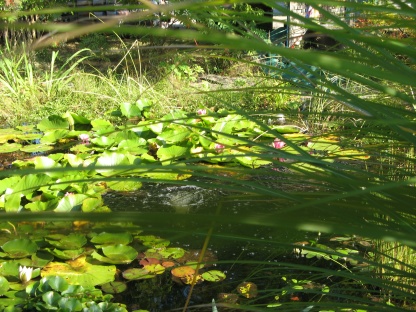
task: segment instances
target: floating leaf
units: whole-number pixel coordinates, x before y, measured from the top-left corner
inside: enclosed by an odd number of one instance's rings
[[[254,298],[257,296],[258,292],[257,285],[251,282],[241,282],[237,287],[237,292],[244,297],[248,299]]]
[[[113,281],[113,282],[108,283],[101,285],[101,288],[104,292],[112,294],[116,294],[124,292],[127,288],[127,287],[126,283]]]
[[[158,148],[157,155],[161,162],[169,160],[170,161],[176,160],[184,156],[189,152],[189,148],[187,147],[172,145],[173,146],[165,147]]]
[[[113,260],[120,261],[118,262],[125,263],[129,263],[135,259],[137,258],[138,253],[133,247],[120,244],[117,245],[102,247],[102,250],[105,256]]]
[[[132,268],[134,269],[129,269],[123,272],[122,274],[125,279],[130,280],[136,280],[153,278],[157,275],[149,273],[145,268]]]
[[[128,102],[125,102],[120,104],[120,110],[123,116],[128,118],[137,117],[141,116],[141,110],[136,104],[132,104]]]
[[[6,143],[10,140],[14,140],[18,135],[22,134],[22,132],[14,129],[8,128],[4,129],[0,129],[0,143]]]
[[[159,251],[160,254],[165,258],[171,258],[176,259],[180,258],[185,254],[185,250],[183,248],[177,247],[170,247],[172,248],[167,248]]]
[[[41,139],[41,143],[44,144],[49,144],[58,142],[58,141],[63,139],[68,138],[69,130],[57,129],[58,130],[53,130],[45,132],[44,136]]]
[[[46,241],[51,245],[60,249],[71,250],[78,249],[85,245],[87,242],[85,235],[72,233],[67,236],[64,236],[58,240],[55,240],[46,238]]]
[[[97,245],[112,245],[119,244],[126,245],[132,242],[133,238],[131,234],[127,232],[117,233],[111,233],[103,232],[99,234],[94,236],[91,240],[91,242]]]
[[[9,287],[9,283],[8,281],[5,277],[1,276],[0,277],[0,296],[6,295],[5,294],[8,290],[10,286]]]
[[[17,151],[17,150],[21,149],[22,145],[18,143],[6,143],[2,145],[0,145],[0,153],[9,153]]]
[[[172,269],[171,274],[176,277],[182,278],[188,276],[193,276],[195,273],[195,269],[189,266],[182,266]]]
[[[53,149],[54,147],[50,145],[44,144],[33,144],[31,145],[27,145],[21,148],[20,147],[20,151],[28,153],[39,153],[49,151]]]
[[[41,131],[46,132],[44,131],[59,129],[69,129],[69,125],[68,120],[60,116],[56,115],[52,115],[44,119],[39,123],[37,124],[37,128]]]
[[[160,264],[151,264],[147,265],[143,268],[149,272],[149,274],[157,274],[155,275],[163,274],[165,271],[165,267]]]
[[[226,275],[222,272],[218,270],[211,270],[201,274],[203,279],[206,281],[213,282],[218,282],[224,280],[226,277]]]
[[[105,151],[101,156],[97,158],[96,164],[97,166],[110,167],[130,165],[130,162],[128,158],[125,154],[121,153],[113,152],[109,152]],[[123,173],[127,170],[119,170],[108,168],[110,169],[97,169],[97,172],[104,176],[108,176],[115,175],[118,173]]]
[[[22,258],[36,253],[38,249],[38,247],[36,243],[28,239],[15,239],[7,242],[1,246],[3,250],[3,251],[7,253],[8,257],[15,258]]]
[[[89,197],[83,194],[69,194],[63,198],[59,201],[58,205],[54,211],[59,212],[68,212],[74,210],[80,210],[82,205],[83,200],[84,200]]]
[[[157,138],[161,140],[162,140],[168,144],[174,144],[179,143],[189,138],[191,131],[184,127],[175,127],[175,129],[171,129],[166,131],[163,131]]]
[[[83,248],[78,249],[74,250],[65,250],[53,249],[46,248],[45,251],[46,249],[49,253],[58,258],[66,260],[73,260],[77,258],[82,254],[83,254],[84,250]]]
[[[124,179],[120,181],[108,181],[107,184],[108,188],[109,188],[115,191],[122,192],[130,192],[139,190],[142,186],[142,182]]]
[[[51,276],[59,276],[66,280],[70,285],[81,285],[86,288],[108,283],[114,280],[116,271],[116,267],[112,265],[100,266],[102,265],[94,265],[87,262],[85,256],[84,256],[72,261],[68,261],[67,263],[55,262],[50,263],[42,269],[41,274],[42,277]]]

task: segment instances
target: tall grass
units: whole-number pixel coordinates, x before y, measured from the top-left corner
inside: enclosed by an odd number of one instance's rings
[[[190,181],[158,181],[179,184],[193,184],[209,188],[219,188],[230,193],[212,211],[191,215],[168,215],[156,212],[140,213],[115,213],[111,215],[114,221],[136,219],[138,223],[149,224],[160,231],[174,224],[185,224],[180,228],[171,229],[173,237],[199,237],[195,240],[201,243],[247,245],[250,251],[240,256],[224,253],[225,258],[221,265],[229,269],[238,268],[238,282],[230,281],[230,287],[244,280],[254,280],[259,286],[262,295],[256,298],[246,297],[238,309],[260,311],[274,308],[286,311],[332,310],[398,311],[407,307],[414,308],[416,297],[414,250],[416,246],[415,212],[415,104],[414,90],[416,86],[415,64],[416,48],[414,40],[416,10],[404,2],[394,1],[380,4],[322,1],[319,6],[313,1],[309,1],[333,27],[326,27],[280,6],[280,10],[308,28],[333,36],[347,48],[343,51],[333,52],[292,49],[268,43],[240,23],[228,19],[230,11],[223,8],[225,1],[173,2],[169,6],[156,6],[144,1],[147,10],[126,16],[125,21],[144,20],[156,13],[173,14],[185,23],[192,23],[192,29],[175,30],[124,25],[114,28],[115,21],[84,26],[73,25],[54,38],[75,37],[91,32],[112,29],[121,34],[175,39],[188,47],[190,42],[198,42],[201,50],[216,49],[220,51],[253,51],[278,55],[288,64],[293,63],[296,69],[287,66],[273,67],[273,88],[256,89],[269,95],[274,92],[304,96],[308,102],[304,110],[294,112],[313,134],[321,132],[337,137],[344,144],[372,157],[368,160],[330,162],[310,154],[272,129],[254,113],[234,102],[221,101],[220,91],[208,92],[219,107],[236,111],[256,122],[261,130],[273,134],[291,147],[292,151],[278,154],[287,161],[279,162],[272,147],[256,141],[249,143],[265,150],[264,159],[274,161],[273,166],[254,170],[235,168],[208,168],[198,163],[205,158],[186,160],[186,167],[167,165],[162,169],[183,172],[190,170],[197,179]],[[357,254],[347,255],[352,260],[343,260],[345,250],[324,248],[335,235],[367,238],[382,243],[362,245]],[[324,5],[344,5],[365,23],[355,28],[325,10]],[[52,220],[74,218],[109,220],[108,217],[77,215],[67,216],[46,214],[39,216],[9,216],[10,220],[39,218]],[[301,231],[313,245],[303,247],[303,256],[298,259],[291,252],[295,238],[294,231]],[[227,29],[246,29],[247,37],[204,25],[207,15],[215,25],[228,24]],[[389,37],[388,31],[397,29],[407,32],[409,38]],[[126,76],[123,83],[142,91],[142,85]],[[231,212],[223,207],[237,199],[243,204]],[[110,82],[112,88],[119,96],[121,86]],[[349,249],[355,248],[360,241],[351,238]],[[250,87],[226,92],[246,92],[257,88]],[[312,66],[318,69],[312,76],[305,76]],[[327,237],[327,241],[314,238],[318,232]],[[265,4],[276,6],[275,1],[265,0]],[[45,24],[44,29],[51,29],[54,24]],[[290,236],[278,236],[288,230]],[[353,259],[362,266],[351,265]],[[255,63],[269,70],[270,66]],[[250,273],[243,266],[254,268]],[[323,291],[325,285],[329,286],[329,292]],[[149,163],[148,170],[155,170]]]

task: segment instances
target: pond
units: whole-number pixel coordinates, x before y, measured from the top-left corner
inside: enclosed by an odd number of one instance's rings
[[[117,123],[102,119],[88,120],[73,113],[45,118],[38,125],[2,130],[0,136],[5,163],[0,184],[2,216],[1,233],[0,305],[6,311],[47,311],[51,309],[74,311],[164,311],[182,309],[189,311],[244,310],[279,308],[313,311],[334,307],[368,306],[385,307],[384,292],[370,284],[378,260],[374,255],[374,243],[365,237],[386,221],[375,213],[364,183],[357,196],[341,197],[350,191],[352,184],[344,182],[373,178],[362,170],[370,156],[337,137],[328,135],[314,136],[305,134],[295,125],[269,125],[261,120],[231,112],[213,113],[202,110],[192,114],[177,110],[159,120],[146,120],[147,103],[124,103],[114,115],[120,118]],[[129,118],[139,116],[142,120],[133,122]],[[18,151],[26,154],[11,154]]]

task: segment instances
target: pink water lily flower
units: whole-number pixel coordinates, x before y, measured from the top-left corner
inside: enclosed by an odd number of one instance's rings
[[[217,143],[216,142],[214,149],[215,147],[215,151],[218,153],[220,153],[224,151],[225,146],[221,144]]]
[[[79,138],[82,142],[83,144],[87,144],[90,143],[90,138],[88,134],[81,134],[80,133]]]
[[[272,143],[274,148],[279,149],[283,148],[286,144],[286,143],[277,138],[272,142],[274,143]]]
[[[198,115],[206,115],[207,113],[206,109],[198,109],[197,112]]]

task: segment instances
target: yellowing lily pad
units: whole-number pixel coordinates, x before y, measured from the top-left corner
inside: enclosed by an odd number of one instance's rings
[[[257,296],[258,292],[257,285],[251,282],[241,282],[237,287],[237,292],[244,297],[249,299],[254,298]]]
[[[108,283],[114,280],[116,271],[116,267],[112,265],[108,265],[104,266],[100,265],[94,265],[87,262],[85,256],[78,258],[75,260],[64,263],[58,262],[51,262],[41,270],[41,276],[44,277],[53,275],[63,277],[69,284],[76,285],[81,285],[86,288]]]
[[[22,147],[22,145],[18,143],[6,143],[2,145],[0,145],[0,153],[9,153],[14,152],[18,150]]]
[[[180,266],[180,267],[173,268],[171,272],[173,276],[181,278],[188,276],[191,276],[195,274],[195,270],[192,267],[188,266]]]

